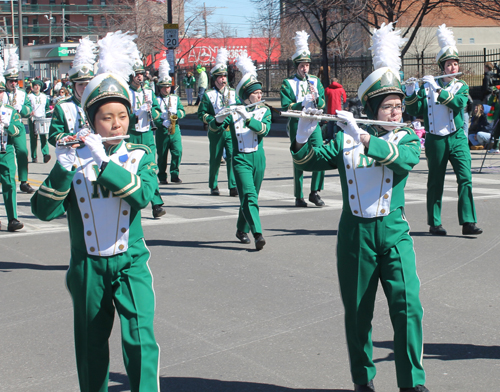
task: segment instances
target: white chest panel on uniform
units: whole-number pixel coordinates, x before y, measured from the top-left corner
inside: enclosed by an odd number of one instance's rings
[[[249,128],[244,127],[245,119],[236,112],[232,116],[234,122],[235,130],[236,137],[238,141],[238,147],[237,147],[240,152],[248,153],[256,151],[258,148],[258,137],[256,133]],[[266,108],[261,108],[253,111],[252,114],[256,120],[261,121],[265,114],[267,110]]]
[[[150,122],[148,112],[140,109],[143,104],[147,103],[151,103],[153,98],[153,94],[152,90],[143,89],[139,92],[129,88],[129,92],[131,100],[132,107],[132,111],[136,114],[137,118],[137,122],[135,125],[135,130],[142,133],[150,131]]]
[[[14,110],[3,105],[0,108],[0,114],[2,118],[2,123],[5,124],[10,124]],[[6,132],[4,127],[1,127],[0,132],[5,134],[3,135],[7,137],[7,132]]]
[[[344,133],[343,157],[349,196],[349,202],[352,214],[359,217],[366,218],[385,216],[389,214],[391,202],[393,181],[393,171],[364,154],[365,146],[361,143],[356,145],[353,138]],[[402,130],[396,133],[390,132],[379,138],[389,142],[391,152],[389,156],[394,160],[399,156],[396,146],[407,133],[406,131]],[[387,164],[392,162],[384,162]]]
[[[292,79],[285,79],[294,93],[296,98],[296,103],[304,101],[305,96],[309,94],[309,87],[308,82],[304,80],[300,80],[296,77]],[[317,78],[310,78],[309,80],[312,85],[318,90],[317,82]]]
[[[457,131],[454,119],[454,111],[443,104],[437,102],[438,95],[429,85],[425,84],[424,86],[428,103],[428,114],[427,112],[430,133],[440,136],[445,136]],[[443,89],[452,94],[456,94],[462,87],[463,83],[455,79],[447,88]]]
[[[45,108],[46,110],[47,95],[41,93],[37,95],[31,93],[27,95],[31,103],[32,109],[34,112],[34,117],[40,117],[44,118],[46,117],[46,113]]]
[[[21,90],[16,90],[15,94],[7,91],[5,91],[3,98],[3,103],[6,104],[13,106],[18,105],[22,105],[23,107],[25,102],[26,96],[26,92]]]
[[[95,163],[88,148],[77,149],[77,172],[73,180],[73,186],[77,197],[84,228],[84,235],[88,254],[99,256],[110,256],[125,252],[128,248],[130,217],[130,205],[123,199],[116,196],[109,190],[96,183],[96,171],[93,167]],[[109,159],[136,175],[141,160],[145,152],[141,150],[128,151],[124,142],[117,152],[111,155]]]
[[[72,101],[66,101],[68,102],[63,102],[59,104],[60,108],[64,111],[64,119],[67,125],[69,132],[70,133],[74,134],[81,130],[81,129],[85,128],[86,120],[85,115],[82,108]]]
[[[170,112],[177,113],[178,99],[179,98],[175,95],[171,95],[167,97],[160,97],[162,96],[157,97],[157,101],[159,104],[162,113]]]
[[[236,103],[236,98],[234,90],[224,91],[224,94],[221,94],[217,89],[212,89],[206,93],[210,100],[214,109],[215,114],[217,114],[223,109],[227,107]]]

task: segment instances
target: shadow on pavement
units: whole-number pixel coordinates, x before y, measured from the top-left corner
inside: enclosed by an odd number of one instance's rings
[[[156,246],[167,246],[176,247],[195,248],[193,247],[215,249],[228,250],[249,251],[254,250],[247,247],[243,247],[243,243],[241,247],[229,246],[219,246],[216,244],[232,244],[239,243],[237,239],[233,241],[182,241],[160,240],[146,240],[146,245],[151,247]]]
[[[472,239],[477,239],[477,236],[463,235],[452,235],[448,234],[445,236],[435,236],[435,237],[440,238],[444,238],[449,237],[453,238]],[[430,232],[416,232],[410,231],[410,235],[413,236],[425,236],[434,237]]]
[[[295,229],[289,229],[291,230],[283,229],[265,229],[265,231],[272,231],[281,233],[283,234],[274,234],[273,236],[277,237],[281,236],[302,235],[328,236],[336,236],[337,234],[337,230],[317,230]]]
[[[160,391],[168,392],[172,391],[179,392],[291,392],[295,391],[300,392],[338,392],[351,391],[344,389],[300,389],[290,388],[274,385],[249,382],[227,381],[209,379],[186,377],[160,377]],[[110,381],[122,384],[108,387],[108,392],[123,392],[129,390],[127,376],[119,373],[110,373]]]
[[[6,270],[28,269],[35,270],[42,270],[47,271],[58,270],[62,270],[66,271],[69,266],[67,265],[43,265],[27,263],[22,263],[10,262],[0,261],[0,272],[7,272]]]

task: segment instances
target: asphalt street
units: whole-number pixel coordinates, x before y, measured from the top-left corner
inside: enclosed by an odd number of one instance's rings
[[[205,132],[191,129],[186,125],[183,130],[183,156],[180,175],[183,184],[160,186],[168,214],[154,221],[149,207],[142,212],[146,241],[152,253],[150,264],[155,279],[156,305],[155,332],[161,348],[161,390],[172,392],[279,392],[295,391],[328,392],[352,390],[336,267],[337,228],[341,209],[340,179],[335,171],[327,172],[323,197],[327,207],[294,208],[292,166],[286,134],[277,131],[265,140],[267,168],[259,200],[266,247],[257,253],[253,245],[241,245],[235,237],[239,200],[228,196],[225,166],[221,166],[220,181],[221,197],[210,196],[208,186],[208,140]],[[427,374],[427,386],[431,392],[468,392],[500,390],[500,190],[500,155],[488,155],[482,173],[478,173],[484,153],[473,150],[473,188],[479,224],[485,232],[477,237],[462,236],[457,216],[456,180],[450,166],[446,180],[442,223],[448,231],[448,237],[428,236],[425,208],[427,166],[424,153],[408,179],[406,211],[416,251],[424,315],[424,364]],[[41,222],[31,214],[30,195],[18,193],[19,218],[26,226],[20,232],[8,233],[4,206],[0,211],[0,391],[67,392],[79,390],[73,348],[72,302],[64,284],[69,260],[69,237],[65,216],[50,222]],[[378,371],[375,382],[378,392],[397,392],[392,345],[392,330],[384,294],[379,289],[373,324],[374,356]],[[121,353],[119,322],[117,318],[111,339],[110,392],[129,391]],[[38,187],[53,166],[55,155],[48,164],[30,164],[30,184]],[[306,175],[304,191],[309,194],[310,175]]]

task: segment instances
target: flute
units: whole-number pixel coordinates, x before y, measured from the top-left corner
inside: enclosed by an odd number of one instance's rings
[[[435,76],[434,79],[442,79],[442,78],[458,76],[464,74],[461,72],[457,72],[459,73],[456,73],[444,75]],[[415,82],[422,82],[423,80],[423,78],[415,78],[413,77],[403,82],[403,84],[412,84]]]
[[[84,145],[85,143],[84,141],[80,140],[73,140],[69,141],[58,141],[56,145],[57,146],[71,146],[79,144]],[[129,139],[131,135],[120,135],[122,136],[107,137],[103,137],[102,140],[103,143],[108,141],[119,140]]]
[[[344,122],[346,121],[334,115],[326,114],[317,115],[309,114],[305,113],[301,111],[289,110],[291,111],[282,111],[280,114],[285,117],[298,118],[314,119],[318,121],[337,121]],[[384,121],[365,119],[353,118],[356,123],[371,125],[387,126],[396,127],[400,127],[406,125],[405,123],[401,123]]]
[[[218,113],[215,116],[216,120],[217,119],[222,117],[222,119],[229,115],[230,114],[236,111],[236,106],[232,106],[234,107],[228,107],[223,109]],[[253,107],[265,102],[265,100],[262,100],[245,106],[243,107],[246,109]]]

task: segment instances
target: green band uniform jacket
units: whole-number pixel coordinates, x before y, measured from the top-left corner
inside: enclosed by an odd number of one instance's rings
[[[55,106],[54,109],[50,126],[49,135],[49,143],[55,146],[59,139],[78,133],[82,129],[87,127],[86,115],[81,107],[81,102],[73,96],[67,98],[59,100]]]

